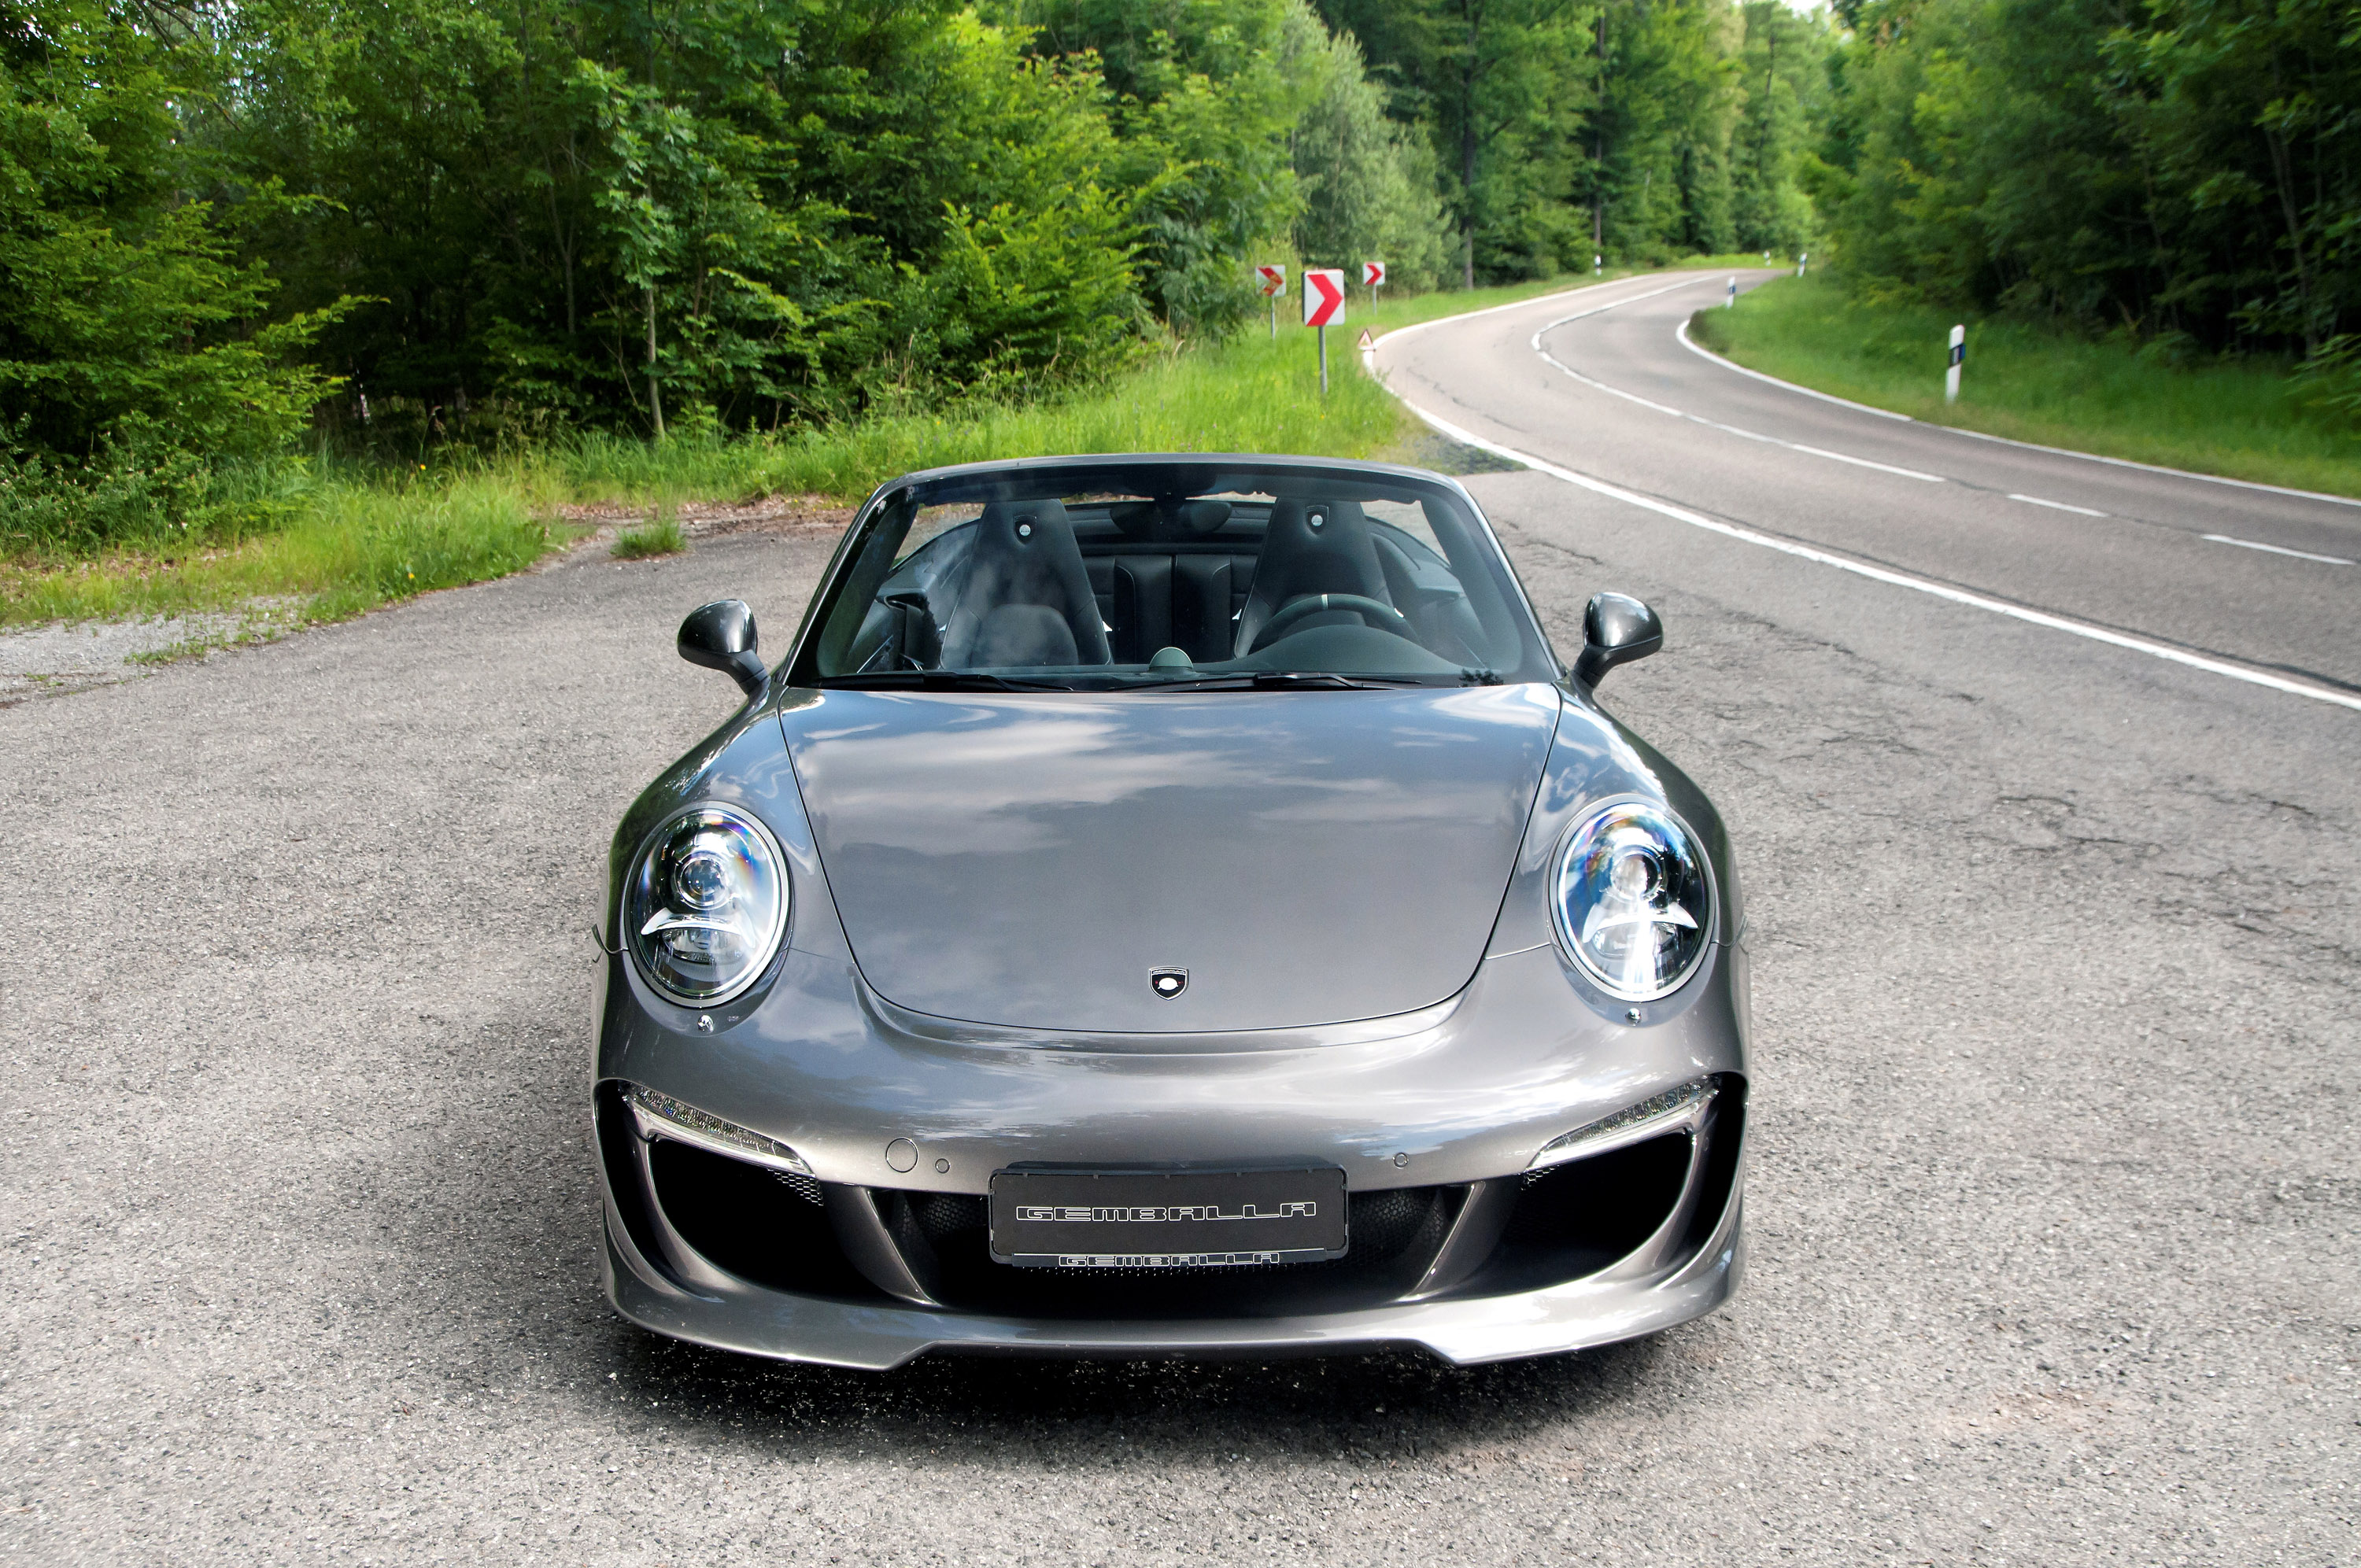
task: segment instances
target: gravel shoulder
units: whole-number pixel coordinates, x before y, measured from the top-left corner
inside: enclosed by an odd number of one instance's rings
[[[73,696],[0,709],[0,868],[23,893],[0,931],[0,1046],[16,1093],[0,1179],[10,1288],[0,1301],[0,1559],[30,1562],[1026,1563],[1567,1561],[1774,1563],[2349,1563],[2361,1500],[2355,1001],[2361,959],[2361,723],[2303,703],[1741,550],[1525,472],[1471,477],[1564,649],[1593,588],[1646,594],[1671,627],[1667,652],[1611,677],[1610,705],[1708,786],[1734,823],[1753,912],[1760,1069],[1749,1201],[1753,1272],[1729,1310],[1679,1331],[1600,1353],[1457,1371],[1409,1354],[1270,1365],[924,1361],[882,1376],[760,1364],[654,1339],[612,1318],[597,1291],[598,1213],[585,1122],[593,921],[608,832],[642,782],[727,715],[732,688],[671,654],[678,616],[709,597],[744,596],[782,645],[834,541],[826,526],[705,540],[687,556],[621,565],[592,555]]]

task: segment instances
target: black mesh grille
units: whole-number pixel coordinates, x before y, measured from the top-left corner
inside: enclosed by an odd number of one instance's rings
[[[983,1234],[988,1228],[988,1199],[980,1195],[932,1193],[908,1195],[920,1230],[931,1245],[940,1245],[969,1232]]]
[[[797,1173],[773,1169],[772,1174],[775,1180],[812,1205],[822,1206],[825,1201],[819,1185],[813,1178]]]
[[[666,1139],[658,1139],[648,1150],[658,1203],[682,1240],[719,1268],[762,1286],[807,1294],[874,1299],[880,1293],[846,1261],[820,1201],[817,1183]]]

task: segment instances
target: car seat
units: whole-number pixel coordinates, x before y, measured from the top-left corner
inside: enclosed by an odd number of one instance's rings
[[[1253,652],[1257,635],[1274,614],[1290,601],[1306,595],[1347,594],[1362,596],[1390,605],[1392,601],[1364,512],[1356,502],[1279,499],[1272,504],[1251,587],[1238,617],[1233,645],[1234,657]],[[1299,625],[1364,624],[1360,617],[1348,609],[1312,616]]]
[[[966,559],[958,598],[944,624],[942,668],[1103,665],[1110,661],[1110,649],[1085,565],[1064,507],[1055,499],[993,502],[985,507]]]

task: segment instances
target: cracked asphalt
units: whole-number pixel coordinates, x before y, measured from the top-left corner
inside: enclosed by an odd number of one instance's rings
[[[707,542],[685,558],[621,566],[594,556],[101,689],[0,708],[0,1048],[11,1088],[0,1174],[0,1558],[30,1563],[2329,1563],[2354,1562],[2361,1440],[2361,1298],[2356,1171],[2361,715],[1949,603],[1715,536],[1532,471],[1471,477],[1565,652],[1593,589],[1638,592],[1665,616],[1666,652],[1609,678],[1609,704],[1701,780],[1732,821],[1757,935],[1750,1277],[1724,1312],[1648,1341],[1573,1356],[1456,1371],[1406,1354],[1260,1365],[926,1360],[882,1376],[768,1365],[656,1340],[613,1319],[597,1290],[598,1212],[585,1116],[592,922],[606,836],[626,800],[730,710],[729,683],[672,657],[678,616],[706,598],[745,596],[782,647],[832,541],[825,528]]]

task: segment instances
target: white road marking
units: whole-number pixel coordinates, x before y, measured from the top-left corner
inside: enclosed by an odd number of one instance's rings
[[[2029,504],[2095,518],[2105,518],[2109,513],[2025,494],[2009,493],[2007,499]]]
[[[1405,407],[1442,434],[1587,489],[1716,533],[1888,584],[2246,683],[2361,711],[2361,697],[2195,653],[2156,641],[2004,601],[1734,525],[1618,487],[1488,440],[1452,423],[1404,399]]]
[[[1937,483],[1948,482],[1945,477],[1798,444],[1779,442],[1793,450],[1925,482]],[[1774,441],[1778,438],[1765,437]]]
[[[2356,564],[2354,560],[2302,551],[2219,534],[2208,534],[2201,536],[2208,541],[2329,565],[2350,566]]]
[[[1541,348],[1541,337],[1559,326],[1594,315],[1624,304],[1650,299],[1683,288],[1694,286],[1697,280],[1685,280],[1644,293],[1624,296],[1589,309],[1554,319],[1537,330],[1531,339],[1531,345],[1538,352]]]
[[[1577,296],[1634,281],[1646,281],[1646,278],[1616,280],[1609,282],[1586,283],[1571,290],[1505,302],[1501,304],[1431,319],[1393,329],[1382,335],[1386,341],[1402,338],[1438,324],[1461,322]],[[1658,292],[1686,285],[1675,284]]]
[[[1964,437],[2101,464],[2192,480],[2353,507],[2361,507],[2361,499],[2248,481],[2041,444],[1949,425],[1928,424],[1924,427]],[[1916,423],[1912,416],[1854,402],[1747,368],[1698,345],[1687,336],[1686,318],[1676,324],[1676,339],[1684,347],[1724,369],[1799,394],[1883,418]]]
[[[1692,342],[1686,333],[1687,321],[1684,319],[1677,324],[1676,337],[1683,346],[1725,368],[1782,389],[1867,414],[1905,422],[1917,422],[1910,416],[1892,411],[1876,408],[1800,386],[1742,367]]]
[[[1608,302],[1592,309],[1550,322],[1533,334],[1530,344],[1538,356],[1563,373],[1592,388],[1667,415],[1690,421],[1738,436],[1779,446],[1791,451],[1857,466],[1923,482],[1946,483],[1945,477],[1788,441],[1769,434],[1733,426],[1664,405],[1593,378],[1559,360],[1542,346],[1543,336],[1558,326],[1671,291],[1666,289]]]

